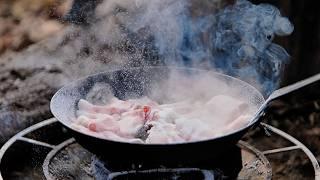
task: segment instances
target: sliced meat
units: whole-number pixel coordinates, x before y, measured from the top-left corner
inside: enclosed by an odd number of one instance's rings
[[[80,100],[78,104],[77,118],[74,122],[73,126],[78,130],[86,134],[102,138],[109,139],[116,141],[136,143],[166,144],[204,140],[217,137],[237,130],[247,125],[251,116],[249,114],[249,105],[242,101],[236,99],[230,96],[222,95],[217,95],[208,100],[191,99],[175,103],[158,105],[158,103],[146,97],[135,99],[130,99],[125,101],[114,98],[106,105],[101,106],[92,104],[85,100]]]

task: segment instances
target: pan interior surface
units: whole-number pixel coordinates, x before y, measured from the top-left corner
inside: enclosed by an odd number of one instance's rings
[[[60,89],[54,96],[51,101],[50,107],[53,114],[60,122],[69,128],[74,130],[70,124],[76,119],[76,112],[78,108],[78,103],[80,99],[85,99],[94,104],[107,104],[110,99],[114,96],[123,100],[147,96],[151,99],[161,103],[171,103],[177,101],[182,101],[191,96],[195,98],[207,98],[219,94],[226,94],[240,99],[249,104],[253,115],[264,102],[263,96],[252,86],[242,81],[232,77],[210,71],[187,68],[161,67],[143,67],[136,68],[117,70],[109,72],[105,72],[92,75],[76,81]],[[257,119],[253,119],[248,126],[252,125]]]

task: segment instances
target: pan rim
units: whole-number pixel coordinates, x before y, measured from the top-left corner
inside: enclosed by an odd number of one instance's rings
[[[85,76],[72,81],[72,82],[66,84],[57,91],[52,97],[50,103],[50,110],[54,117],[61,123],[68,128],[82,135],[89,136],[100,140],[107,141],[114,143],[127,144],[141,146],[155,147],[156,146],[167,146],[188,145],[202,143],[209,142],[213,140],[218,140],[238,133],[252,126],[258,121],[257,114],[261,108],[264,104],[266,100],[260,91],[258,91],[255,87],[248,83],[235,77],[211,70],[200,69],[196,68],[183,67],[169,66],[140,66],[142,67],[118,68],[114,69],[96,73]],[[73,85],[90,77],[96,76],[100,74],[116,72],[116,71],[127,70],[141,69],[142,68],[159,68],[159,69],[163,68],[180,70],[189,70],[201,72],[211,72],[219,76],[226,77],[235,81],[237,81],[241,84],[245,84],[249,88],[255,93],[255,95],[262,99],[262,103],[255,112],[250,119],[250,123],[234,131],[229,132],[217,137],[195,141],[182,142],[162,144],[160,143],[154,143],[150,144],[144,143],[139,143],[120,141],[116,141],[111,139],[107,139],[87,134],[80,131],[74,128],[68,123],[63,120],[61,120],[57,117],[57,113],[53,109],[53,103],[57,96],[65,89]]]

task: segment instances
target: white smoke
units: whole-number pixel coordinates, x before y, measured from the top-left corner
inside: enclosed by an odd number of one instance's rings
[[[105,0],[96,8],[95,17],[88,28],[88,32],[95,35],[93,43],[85,42],[94,52],[94,56],[101,56],[114,61],[129,62],[129,66],[153,65],[160,64],[212,68],[227,74],[238,77],[255,85],[267,94],[277,88],[283,65],[290,57],[283,48],[271,42],[275,35],[283,36],[289,34],[293,31],[293,27],[287,18],[282,17],[279,11],[276,7],[266,4],[254,5],[246,0],[238,0],[235,4],[225,7],[221,1],[172,0]]]

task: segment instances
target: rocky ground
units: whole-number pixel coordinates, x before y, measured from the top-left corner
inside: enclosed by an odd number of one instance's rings
[[[61,22],[57,20],[65,14],[70,5],[71,0],[41,0],[43,1],[35,0],[0,0],[0,54],[2,54],[11,51],[20,51],[32,44],[42,40],[52,35],[61,30],[65,26]]]

